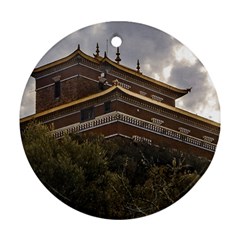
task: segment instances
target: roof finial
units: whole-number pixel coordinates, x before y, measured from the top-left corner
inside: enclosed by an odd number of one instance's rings
[[[118,64],[119,64],[121,60],[120,56],[119,47],[117,47],[117,51],[116,56],[117,56],[115,60],[117,63]]]
[[[78,46],[77,50],[80,50],[80,44],[78,44]]]
[[[193,87],[191,87],[186,90],[189,92],[191,92],[192,88]]]
[[[96,45],[96,54],[92,54],[96,57],[99,57],[99,51],[100,53],[98,42]]]
[[[138,74],[140,71],[140,63],[138,58],[137,63],[137,67],[136,67]]]
[[[104,54],[104,58],[107,58],[107,52],[105,50]]]

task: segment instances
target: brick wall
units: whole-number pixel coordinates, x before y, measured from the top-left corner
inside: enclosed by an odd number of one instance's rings
[[[151,139],[152,140],[152,144],[156,145],[160,145],[163,146],[177,149],[186,153],[195,154],[195,155],[208,158],[210,160],[213,158],[214,154],[213,152],[207,151],[203,149],[198,148],[182,142],[176,141],[166,137],[160,136],[156,134],[149,132],[121,123],[113,123],[106,126],[94,129],[94,132],[99,134],[103,134],[105,136],[114,135],[112,134],[120,133],[131,138],[134,135]]]
[[[36,113],[70,102],[95,93],[102,91],[99,87],[98,82],[98,78],[102,72],[99,70],[80,65],[76,65],[76,64],[67,68],[63,70],[53,71],[46,74],[46,72],[38,73],[36,81]],[[162,99],[162,102],[170,105],[175,107],[175,100],[169,97],[157,92],[150,89],[145,89],[145,88],[119,78],[119,80],[123,85],[127,85],[131,86],[130,90],[139,94],[142,94],[150,98],[156,96],[160,99]],[[60,81],[60,97],[56,99],[54,94],[55,88],[55,81]],[[117,79],[110,74],[106,74],[107,81],[109,85],[103,88],[106,89],[111,85],[113,85],[113,81]]]

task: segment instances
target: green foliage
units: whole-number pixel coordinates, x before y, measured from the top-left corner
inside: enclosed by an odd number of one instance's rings
[[[82,212],[98,217],[114,219],[125,219],[145,216],[156,212],[172,204],[188,191],[198,180],[209,164],[209,160],[195,156],[188,155],[173,149],[161,147],[156,147],[141,143],[136,143],[128,139],[121,138],[107,139],[100,135],[92,134],[65,135],[59,140],[53,138],[51,131],[47,126],[37,123],[31,122],[22,133],[23,146],[29,161],[35,173],[46,187],[58,198],[70,206]]]

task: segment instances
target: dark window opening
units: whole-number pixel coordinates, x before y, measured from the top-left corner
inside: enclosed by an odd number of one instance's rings
[[[81,121],[85,121],[90,120],[94,118],[94,108],[92,107],[90,108],[89,108],[81,110]]]
[[[61,88],[60,81],[59,81],[55,82],[54,96],[55,98],[59,98],[61,93]]]
[[[105,102],[104,105],[104,109],[105,113],[107,113],[111,111],[111,102],[109,101],[107,102]]]

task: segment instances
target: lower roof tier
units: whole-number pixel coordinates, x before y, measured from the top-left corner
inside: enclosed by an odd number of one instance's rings
[[[169,119],[172,119],[183,124],[201,129],[202,130],[214,133],[218,135],[220,130],[220,124],[211,120],[202,117],[191,113],[186,111],[163,103],[133,92],[122,87],[118,85],[115,85],[103,91],[93,95],[79,99],[75,101],[55,107],[45,111],[20,119],[21,123],[27,122],[33,119],[37,119],[42,122],[54,120],[56,117],[63,116],[70,113],[78,112],[82,109],[88,106],[94,106],[105,101],[113,101],[115,100],[125,102],[125,103],[134,107],[144,109],[149,112],[152,112]],[[114,110],[118,110],[117,108]]]
[[[120,136],[133,139],[134,141],[138,141],[159,146],[170,146],[171,148],[175,148],[185,152],[193,153],[193,154],[210,159],[212,158],[216,149],[216,144],[207,141],[203,139],[199,139],[195,137],[161,126],[160,126],[155,123],[143,120],[127,114],[118,111],[114,111],[97,117],[91,120],[77,123],[64,127],[54,130],[53,133],[54,137],[61,138],[65,134],[76,134],[86,132],[92,132],[102,134],[107,138],[115,137],[116,136]]]

